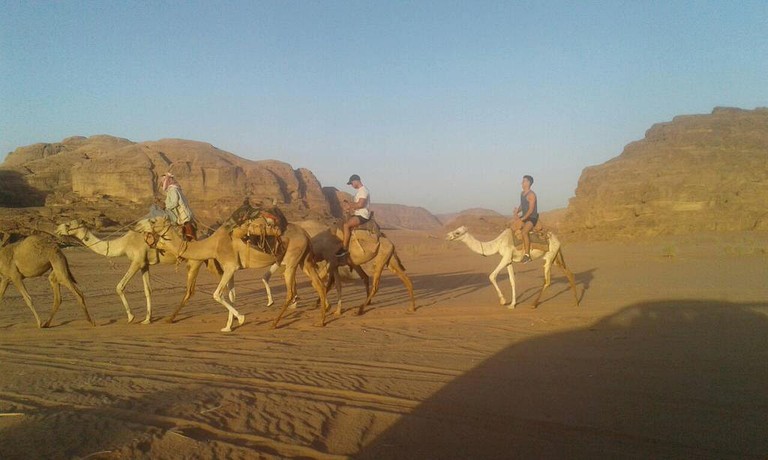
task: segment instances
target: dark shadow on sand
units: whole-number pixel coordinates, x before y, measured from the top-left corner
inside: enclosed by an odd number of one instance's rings
[[[681,459],[766,458],[768,450],[768,303],[741,304],[704,300],[673,300],[633,304],[589,327],[532,339],[509,347],[451,382],[362,449],[356,459],[415,459],[434,458],[477,459],[542,458],[562,459],[579,458],[667,458]]]

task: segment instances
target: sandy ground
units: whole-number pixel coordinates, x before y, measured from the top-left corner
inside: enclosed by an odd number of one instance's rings
[[[386,271],[379,294],[366,314],[354,317],[351,310],[364,299],[360,284],[344,284],[346,312],[323,328],[314,327],[318,314],[307,278],[300,274],[301,306],[290,311],[277,330],[269,328],[278,306],[267,308],[258,270],[238,272],[238,305],[247,322],[231,333],[221,333],[227,312],[210,298],[216,281],[207,271],[200,275],[198,292],[174,325],[164,321],[183,295],[183,268],[153,267],[153,324],[138,324],[146,313],[140,279],[134,279],[127,290],[137,321],[129,325],[114,289],[127,266],[124,259],[107,259],[80,247],[65,250],[98,327],[90,327],[69,292],[52,328],[39,331],[16,289],[10,287],[0,310],[0,458],[123,458],[443,458],[767,458],[768,450],[768,239],[765,235],[701,236],[631,243],[571,243],[564,246],[565,259],[576,276],[581,306],[577,308],[563,273],[554,268],[552,284],[538,310],[529,307],[542,281],[541,261],[516,266],[519,306],[514,311],[500,306],[487,277],[499,258],[472,254],[464,245],[405,231],[390,232],[416,289],[418,312],[407,315],[408,295],[397,277]],[[52,297],[45,277],[27,281],[41,316],[47,317]],[[281,278],[273,280],[277,302],[282,301]],[[512,292],[505,274],[499,280],[507,296]]]

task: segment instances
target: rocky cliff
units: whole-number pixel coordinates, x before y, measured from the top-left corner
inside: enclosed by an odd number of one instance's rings
[[[594,238],[630,237],[710,231],[768,230],[768,109],[746,110],[716,107],[711,114],[679,116],[668,122],[654,125],[647,131],[644,139],[627,145],[619,156],[601,165],[586,168],[580,177],[574,198],[570,200],[563,228],[566,232]]]
[[[303,168],[295,169],[289,164],[274,160],[250,161],[202,142],[175,139],[141,142],[105,135],[87,137],[70,137],[58,143],[32,145],[19,148],[9,154],[0,168],[0,209],[5,217],[13,215],[13,221],[30,222],[22,208],[28,208],[28,213],[54,220],[64,217],[89,217],[105,224],[127,223],[145,215],[152,202],[164,200],[158,184],[161,175],[169,171],[176,176],[193,207],[196,216],[205,223],[212,224],[226,217],[248,197],[254,202],[277,203],[290,219],[324,219],[343,216],[341,201],[353,199],[351,195],[331,187],[323,187],[311,171]],[[436,218],[424,209],[397,205],[374,204],[374,210],[382,226],[427,230],[440,226]]]
[[[176,176],[199,217],[213,221],[228,213],[248,197],[255,201],[275,201],[285,208],[288,214],[330,216],[330,208],[319,182],[310,170],[302,169],[295,170],[288,164],[276,160],[250,161],[202,142],[172,139],[138,143],[110,136],[93,136],[88,138],[72,137],[55,144],[36,144],[18,149],[8,155],[0,170],[3,180],[0,186],[0,207],[72,205],[85,202],[115,215],[117,221],[126,219],[120,212],[143,212],[154,200],[163,198],[158,186],[159,177],[168,170]]]

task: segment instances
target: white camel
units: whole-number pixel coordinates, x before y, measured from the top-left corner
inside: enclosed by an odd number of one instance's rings
[[[507,269],[512,290],[512,299],[507,308],[514,309],[516,305],[516,289],[514,273],[512,263],[521,261],[524,255],[524,251],[515,247],[512,229],[506,229],[492,241],[483,242],[478,240],[470,234],[465,226],[462,226],[447,234],[446,240],[463,242],[474,252],[485,256],[500,254],[503,258],[489,276],[490,281],[497,293],[501,305],[507,305],[507,301],[498,285],[496,278],[503,268]],[[550,231],[548,235],[549,247],[546,251],[534,248],[531,249],[530,255],[533,260],[543,258],[544,262],[544,283],[533,304],[533,308],[537,307],[544,290],[550,285],[551,271],[551,266],[553,262],[562,268],[567,277],[574,294],[576,306],[580,305],[573,275],[566,267],[561,250],[560,240]]]
[[[103,240],[96,236],[81,220],[76,219],[69,222],[61,224],[56,228],[56,233],[61,236],[71,236],[75,238],[95,253],[108,257],[117,257],[126,256],[130,261],[129,268],[116,287],[116,291],[121,300],[127,315],[128,324],[134,321],[134,315],[130,308],[124,292],[127,285],[137,272],[141,272],[146,302],[146,316],[141,324],[150,324],[152,316],[151,288],[149,267],[158,263],[174,265],[180,261],[175,255],[168,252],[159,251],[148,244],[144,234],[131,230],[119,237],[108,240]],[[204,261],[189,260],[187,267],[187,281],[185,297],[182,303],[186,302],[193,294],[198,273]],[[212,271],[217,271],[220,279],[222,273],[220,268],[211,262]],[[233,286],[229,285],[229,296],[232,300],[234,296]]]

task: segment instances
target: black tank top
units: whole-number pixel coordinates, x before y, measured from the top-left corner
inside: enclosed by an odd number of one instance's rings
[[[526,197],[532,191],[528,190],[530,191],[526,193],[521,192],[521,196],[520,197],[521,201],[520,208],[522,213],[521,217],[526,215],[529,209],[529,203]],[[537,204],[537,199],[534,203],[533,211],[529,217],[529,219],[534,221],[538,219]]]

